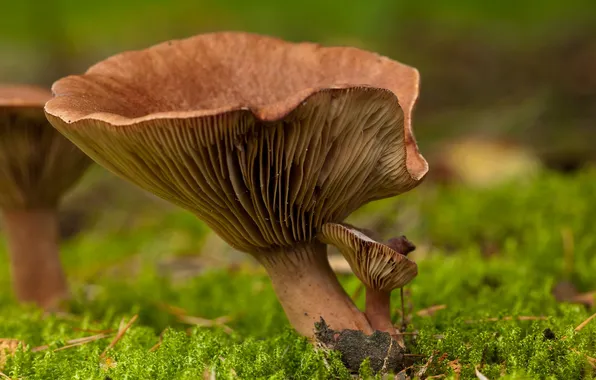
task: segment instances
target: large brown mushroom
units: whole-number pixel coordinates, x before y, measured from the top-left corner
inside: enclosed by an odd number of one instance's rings
[[[366,202],[399,194],[418,186],[429,168],[418,150],[411,128],[411,112],[418,94],[418,73],[415,69],[375,54],[353,48],[323,47],[309,43],[296,44],[269,37],[237,32],[221,32],[163,43],[144,50],[127,52],[112,57],[89,68],[85,74],[63,78],[53,85],[54,98],[44,107],[50,122],[98,163],[135,184],[194,213],[234,248],[251,254],[265,267],[287,316],[297,332],[313,337],[313,325],[322,317],[334,329],[358,329],[371,333],[371,325],[346,294],[328,264],[325,245],[315,239],[317,231],[326,222],[339,222]]]
[[[33,302],[44,308],[50,308],[67,295],[67,287],[59,257],[57,210],[61,197],[81,176],[92,161],[73,144],[48,123],[43,110],[46,101],[52,97],[49,90],[31,86],[0,86],[0,205],[10,258],[13,287],[18,299],[23,302]]]

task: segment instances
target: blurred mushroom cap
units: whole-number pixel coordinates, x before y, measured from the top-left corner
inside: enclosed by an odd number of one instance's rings
[[[50,125],[45,116],[43,106],[52,96],[50,90],[32,86],[0,85],[0,208],[11,208],[52,207],[56,205],[64,192],[70,188],[83,173],[92,161],[79,149]]]

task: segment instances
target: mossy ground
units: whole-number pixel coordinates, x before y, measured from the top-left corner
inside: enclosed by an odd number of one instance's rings
[[[369,204],[349,220],[359,226],[377,229],[386,238],[404,233],[420,247],[412,256],[419,263],[419,275],[406,290],[409,347],[419,360],[410,375],[457,377],[456,365],[461,367],[461,378],[474,378],[476,368],[488,378],[595,378],[596,354],[596,319],[577,332],[573,330],[595,311],[583,305],[556,302],[551,289],[561,281],[570,281],[582,292],[596,289],[596,235],[593,223],[596,212],[596,172],[588,171],[574,175],[545,174],[522,183],[511,183],[484,190],[426,185],[403,197]],[[63,257],[75,296],[68,314],[45,316],[36,309],[16,305],[10,296],[6,254],[0,254],[0,338],[16,338],[27,344],[5,363],[2,373],[11,378],[38,379],[133,379],[218,378],[275,379],[351,378],[338,356],[319,353],[290,330],[265,274],[249,262],[232,267],[208,268],[195,277],[181,279],[163,274],[163,258],[186,256],[200,250],[207,240],[207,229],[184,211],[166,209],[126,227],[92,228],[64,245]],[[135,315],[139,316],[119,342],[100,357],[114,336],[58,351],[73,339],[97,334],[101,330],[114,330]],[[186,315],[212,320],[224,316],[225,327],[193,327]],[[341,278],[349,294],[358,293],[358,280],[348,275]],[[430,316],[425,310],[436,305],[445,305]],[[364,377],[371,376],[364,365],[361,371]],[[399,293],[392,298],[398,307]],[[49,345],[44,351],[33,348]],[[362,306],[363,294],[356,301]]]

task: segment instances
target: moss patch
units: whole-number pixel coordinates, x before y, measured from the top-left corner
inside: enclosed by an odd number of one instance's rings
[[[406,289],[407,345],[417,363],[410,369],[410,375],[430,376],[444,374],[449,377],[474,378],[476,369],[489,378],[593,378],[596,353],[596,320],[575,331],[594,311],[583,305],[558,303],[551,292],[559,281],[570,281],[582,292],[596,289],[596,235],[592,226],[596,208],[596,172],[586,172],[570,177],[548,174],[524,184],[507,184],[488,190],[425,187],[396,200],[373,203],[356,213],[350,221],[362,227],[380,228],[384,235],[405,233],[418,247],[411,257],[419,263],[419,275]],[[135,224],[129,231],[93,231],[66,245],[63,257],[71,277],[74,296],[70,314],[46,316],[34,309],[16,305],[9,294],[5,254],[0,254],[0,338],[16,338],[26,343],[5,363],[2,372],[11,378],[48,379],[201,378],[215,372],[217,378],[252,378],[298,379],[329,378],[350,379],[350,375],[338,354],[319,351],[291,331],[263,270],[250,266],[233,269],[208,270],[197,277],[177,282],[161,273],[158,267],[160,260],[173,254],[167,246],[190,234],[203,243],[206,229],[180,210],[166,215],[170,230],[160,218]],[[133,272],[121,271],[116,276],[100,270],[106,266],[124,262],[136,255],[142,259]],[[100,358],[121,323],[136,314],[140,317],[113,347]],[[79,338],[103,333],[109,336],[79,346],[58,350]],[[349,275],[340,278],[349,294],[355,293],[359,282]],[[359,371],[363,378],[372,376],[371,363],[365,363]],[[185,255],[194,249],[185,237],[182,250]],[[399,294],[393,294],[394,306],[399,306]],[[395,321],[402,320],[396,309]],[[363,307],[362,295],[356,301]]]

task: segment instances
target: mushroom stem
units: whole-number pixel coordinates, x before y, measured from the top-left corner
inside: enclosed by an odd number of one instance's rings
[[[290,251],[279,251],[275,253],[257,256],[260,262],[266,269],[271,279],[273,287],[288,319],[297,332],[310,338],[314,337],[315,322],[319,322],[322,317],[328,326],[336,330],[360,330],[367,334],[374,332],[364,314],[356,307],[339,282],[329,264],[326,252],[326,245],[318,242],[314,242],[293,247]]]
[[[366,286],[365,314],[373,329],[389,333],[403,348],[404,346],[403,337],[398,330],[393,324],[391,320],[390,309],[390,292],[374,289]]]
[[[41,209],[37,210],[3,210],[3,216],[4,226],[11,264],[12,280],[13,286],[17,299],[22,302],[33,302],[44,309],[51,309],[62,299],[66,298],[68,291],[59,256],[58,239],[58,224],[56,211],[52,209]]]

